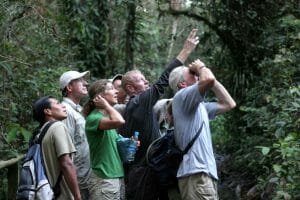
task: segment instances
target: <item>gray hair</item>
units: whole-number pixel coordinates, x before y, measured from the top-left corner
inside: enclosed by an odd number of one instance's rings
[[[185,70],[186,66],[179,66],[172,70],[172,71],[169,76],[169,85],[173,92],[176,93],[178,90],[178,85],[180,82],[184,81],[184,76],[183,78],[184,68]]]
[[[153,110],[157,120],[160,125],[164,120],[167,112],[167,105],[171,100],[172,102],[172,98],[168,99],[162,99],[158,100],[156,104],[154,105]]]

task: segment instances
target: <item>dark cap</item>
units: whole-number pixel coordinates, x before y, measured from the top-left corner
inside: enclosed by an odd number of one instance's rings
[[[111,80],[110,78],[111,82],[114,82],[116,80],[122,80],[123,75],[121,74],[116,74]]]
[[[52,96],[46,96],[39,98],[33,105],[33,116],[34,120],[38,121],[41,125],[42,124],[45,122],[45,116],[44,109],[50,108],[50,105],[49,98],[52,98]]]

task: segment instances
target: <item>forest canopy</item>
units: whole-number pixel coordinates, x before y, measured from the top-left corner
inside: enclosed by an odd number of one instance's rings
[[[217,0],[200,1],[196,0],[139,0],[67,0],[63,1],[53,0],[2,0],[0,4],[0,67],[1,78],[0,89],[0,156],[3,161],[25,153],[32,132],[37,125],[32,119],[31,110],[32,103],[40,96],[48,94],[61,98],[58,83],[59,76],[66,70],[91,70],[91,81],[102,78],[109,78],[118,73],[123,73],[134,68],[140,69],[151,82],[155,81],[172,57],[176,56],[183,44],[185,38],[192,28],[198,28],[200,43],[186,63],[187,64],[197,58],[201,58],[233,96],[237,103],[237,108],[213,122],[212,126],[215,151],[219,154],[230,155],[230,171],[242,171],[241,176],[250,181],[241,183],[244,193],[251,189],[255,189],[254,198],[269,199],[300,199],[300,82],[300,3],[296,0],[259,1],[233,0],[229,1]],[[1,188],[1,199],[5,199],[7,180],[3,179]],[[3,178],[6,171],[1,168],[0,174]],[[168,97],[172,95],[170,91],[164,96]]]

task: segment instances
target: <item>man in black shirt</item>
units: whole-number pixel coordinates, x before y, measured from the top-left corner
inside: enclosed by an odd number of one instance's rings
[[[129,166],[125,166],[126,170],[125,176],[127,199],[146,200],[155,200],[165,198],[161,195],[164,193],[159,186],[155,177],[155,175],[149,167],[147,167],[145,157],[147,149],[151,142],[160,137],[159,126],[153,111],[153,107],[163,93],[168,84],[169,75],[172,70],[177,67],[183,65],[185,61],[190,54],[199,42],[198,38],[196,35],[198,29],[193,29],[186,40],[182,49],[176,58],[171,61],[165,71],[161,75],[157,82],[150,87],[148,80],[146,80],[143,74],[138,70],[132,70],[123,75],[122,80],[122,86],[126,92],[130,97],[130,99],[126,106],[123,116],[126,122],[119,130],[120,134],[126,137],[131,137],[135,131],[139,131],[139,139],[141,145],[136,153],[135,160]]]

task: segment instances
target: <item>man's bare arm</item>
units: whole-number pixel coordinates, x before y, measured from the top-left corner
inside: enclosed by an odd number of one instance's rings
[[[214,85],[211,89],[214,93],[216,96],[218,100],[217,106],[217,110],[216,114],[221,114],[228,111],[232,109],[236,106],[236,102],[234,100],[231,96],[226,89],[219,81],[215,80],[215,84]]]
[[[190,33],[185,42],[183,48],[177,56],[176,58],[183,63],[184,63],[190,54],[195,48],[199,42],[199,40],[198,36],[196,36],[197,31],[198,31],[197,29],[193,29]]]
[[[79,186],[78,184],[76,170],[74,165],[69,154],[63,154],[63,155],[59,157],[59,161],[62,171],[62,172],[67,184],[73,195],[75,200],[81,200],[81,198]]]
[[[214,74],[213,74],[209,68],[205,67],[205,64],[199,59],[194,60],[189,66],[190,73],[194,74],[199,77],[198,88],[200,93],[203,94],[213,87],[214,86],[215,78]]]
[[[221,114],[225,112],[230,110],[236,106],[235,102],[231,96],[222,84],[218,81],[216,79],[214,75],[211,71],[211,70],[207,68],[203,62],[199,59],[197,59],[189,65],[189,70],[196,75],[199,76],[199,81],[198,85],[200,93],[203,94],[210,89],[213,91],[216,96],[218,100],[217,105],[217,113],[215,114]]]

